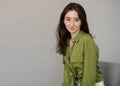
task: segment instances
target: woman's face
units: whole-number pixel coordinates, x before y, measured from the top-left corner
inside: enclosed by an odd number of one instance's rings
[[[80,31],[81,21],[79,18],[78,13],[74,10],[70,10],[72,11],[68,11],[66,14],[64,19],[64,23],[66,28],[70,33],[71,34],[75,34]]]

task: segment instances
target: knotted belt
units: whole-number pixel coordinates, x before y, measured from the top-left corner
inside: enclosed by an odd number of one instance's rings
[[[75,79],[76,75],[76,73],[75,69],[72,64],[71,65],[67,59],[64,65],[67,65],[67,69],[69,72],[68,71],[70,78],[70,82],[65,85],[66,86],[74,86]]]

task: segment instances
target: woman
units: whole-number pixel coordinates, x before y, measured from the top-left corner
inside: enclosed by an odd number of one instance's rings
[[[77,86],[74,84],[78,81],[80,86],[104,86],[103,79],[102,75],[98,66],[98,61],[99,53],[98,48],[93,39],[92,36],[89,31],[86,15],[84,8],[79,4],[77,3],[69,3],[63,10],[61,14],[57,30],[57,40],[58,44],[57,47],[57,51],[58,53],[63,55],[64,72],[64,76],[63,85],[61,86]]]

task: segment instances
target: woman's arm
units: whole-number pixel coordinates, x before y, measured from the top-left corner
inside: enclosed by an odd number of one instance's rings
[[[98,48],[96,45],[94,41],[91,37],[89,37],[89,36],[85,38],[84,45],[84,51],[83,49],[84,53],[84,60],[83,75],[81,83],[81,86],[95,86],[96,78],[96,69],[98,61],[98,51],[99,53]]]

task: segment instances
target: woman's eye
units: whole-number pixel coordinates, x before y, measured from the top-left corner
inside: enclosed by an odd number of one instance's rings
[[[79,19],[75,19],[75,21],[79,21]]]
[[[65,19],[68,21],[70,21],[70,19]]]

